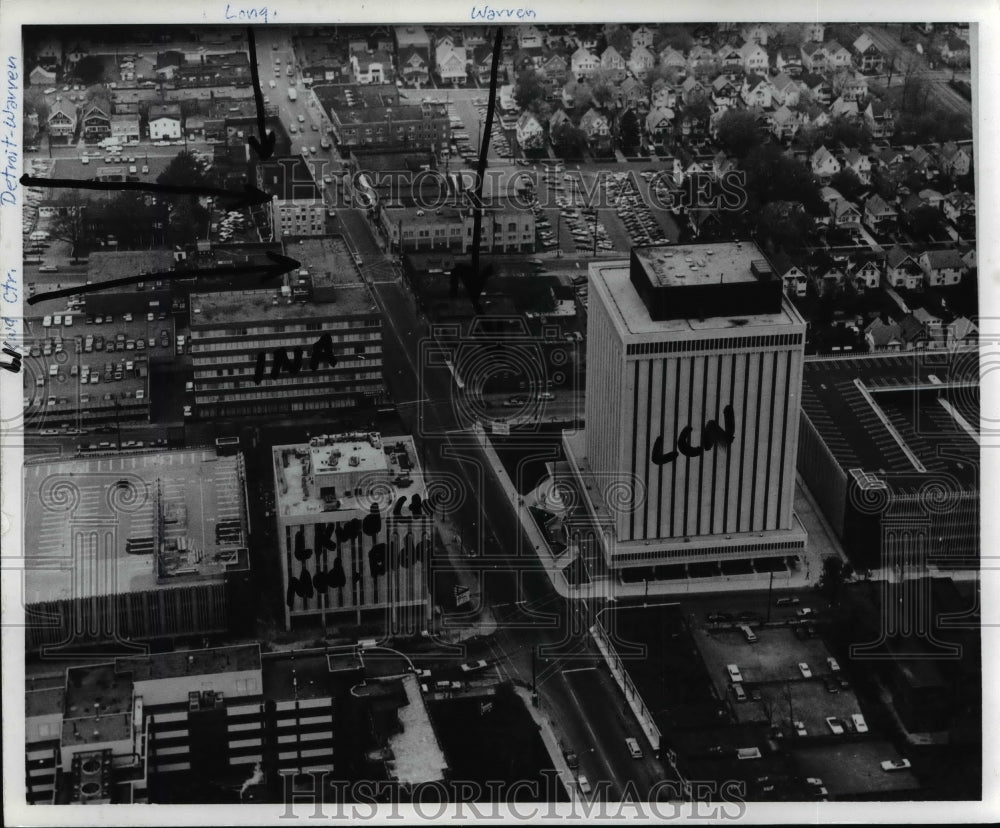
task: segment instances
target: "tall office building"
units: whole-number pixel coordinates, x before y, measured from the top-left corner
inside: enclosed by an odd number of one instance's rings
[[[586,429],[564,434],[566,454],[592,518],[600,527],[606,562],[614,569],[732,559],[789,557],[802,553],[807,535],[793,512],[805,322],[782,295],[782,287],[760,250],[750,242],[634,248],[629,262],[599,262],[591,265],[587,353]]]

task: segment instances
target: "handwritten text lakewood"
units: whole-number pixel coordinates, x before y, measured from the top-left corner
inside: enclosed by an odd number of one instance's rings
[[[533,9],[527,8],[515,8],[511,7],[501,8],[494,8],[488,5],[486,5],[481,8],[473,6],[471,10],[471,19],[475,20],[479,19],[489,21],[504,19],[532,19],[537,17],[536,13]]]

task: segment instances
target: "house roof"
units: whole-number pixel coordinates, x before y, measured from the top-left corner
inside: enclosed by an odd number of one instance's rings
[[[766,57],[766,50],[761,45],[754,41],[748,41],[743,44],[739,50],[744,59],[748,58],[752,55],[759,52],[764,52]]]
[[[838,199],[832,203],[832,211],[835,218],[840,218],[849,214],[853,214],[860,217],[860,213],[857,207],[852,203],[844,199]]]
[[[772,113],[771,117],[774,123],[781,125],[796,121],[796,114],[791,111],[787,106],[782,105]]]
[[[659,53],[659,60],[662,65],[666,65],[670,63],[686,65],[687,61],[683,53],[671,46],[668,46]]]
[[[859,54],[864,52],[873,47],[877,49],[872,39],[867,33],[863,33],[854,41],[853,46],[854,50]]]
[[[873,194],[865,203],[865,210],[874,215],[896,215],[896,210],[886,203],[882,197],[877,194]]]
[[[796,86],[796,81],[787,74],[783,72],[772,78],[771,82],[776,89],[780,91],[783,91],[790,86]]]
[[[599,111],[596,108],[592,107],[581,117],[579,125],[581,129],[595,128],[600,121],[607,121],[606,117]]]
[[[558,108],[550,117],[549,124],[550,129],[559,124],[565,122],[571,122],[571,120],[567,113],[562,108]]]
[[[777,56],[786,62],[794,61],[800,63],[801,63],[801,54],[800,49],[794,46],[782,46],[777,51]]]
[[[868,108],[874,117],[886,117],[891,116],[891,111],[887,105],[883,101],[877,100],[872,100],[869,104]]]
[[[916,261],[914,255],[900,246],[896,245],[888,251],[886,259],[888,266],[892,268],[897,268],[903,262],[908,259],[916,265]]]
[[[900,339],[900,327],[895,321],[885,322],[880,318],[876,317],[865,329],[865,333],[870,336],[873,344],[877,347],[885,346]]]
[[[160,118],[169,118],[180,121],[181,117],[181,110],[179,105],[175,104],[154,105],[149,106],[148,118],[150,121]]]
[[[541,129],[541,125],[537,117],[530,111],[526,109],[519,117],[516,123],[517,130],[523,130],[529,127],[533,123],[537,129]]]
[[[650,50],[644,46],[635,46],[632,51],[629,62],[632,63],[636,63],[640,61],[655,64],[656,58]]]
[[[414,58],[418,59],[420,63],[426,65],[427,61],[425,57],[425,49],[417,46],[405,46],[399,49],[398,56],[398,62],[401,67],[411,64]]]
[[[964,316],[959,316],[947,325],[949,335],[954,339],[964,339],[971,335],[978,333],[978,327],[970,320]]]
[[[58,113],[62,114],[71,119],[75,120],[77,116],[76,106],[67,100],[54,102],[50,109],[49,120]]]
[[[846,164],[852,167],[858,166],[869,160],[868,157],[855,148],[851,148],[845,153],[844,160]]]
[[[921,337],[928,336],[923,324],[911,313],[903,317],[899,323],[900,339],[904,342],[909,342]]]
[[[646,126],[648,130],[652,130],[659,126],[663,121],[672,122],[674,118],[675,114],[673,110],[667,107],[657,107],[650,110],[646,118]]]
[[[842,45],[835,40],[830,40],[823,44],[824,49],[826,50],[828,54],[832,55],[837,52],[842,51],[846,51]]]
[[[583,61],[590,62],[595,62],[599,60],[594,54],[583,46],[581,46],[572,54],[572,63],[578,63]]]
[[[813,165],[817,166],[825,164],[829,161],[834,161],[836,160],[825,146],[820,146],[812,155],[810,159]]]
[[[913,309],[912,314],[916,319],[924,325],[930,325],[941,322],[940,318],[930,312],[925,308],[921,307]]]
[[[951,248],[943,249],[929,250],[925,252],[926,260],[931,269],[951,268],[960,269],[965,269],[966,265],[958,250]]]
[[[744,81],[746,92],[754,92],[759,86],[769,83],[768,79],[760,75],[753,74],[747,76]]]

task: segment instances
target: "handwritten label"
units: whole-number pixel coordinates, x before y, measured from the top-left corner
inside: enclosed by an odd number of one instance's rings
[[[730,446],[735,438],[735,419],[733,407],[727,404],[723,411],[725,427],[720,427],[715,420],[710,420],[705,423],[702,430],[702,445],[692,447],[691,438],[693,430],[690,425],[683,427],[676,441],[676,450],[664,452],[664,440],[662,434],[655,439],[652,449],[650,459],[653,464],[660,466],[678,459],[678,451],[688,458],[696,457],[718,445],[723,446]]]
[[[254,21],[255,20],[262,21],[266,24],[273,18],[278,16],[277,12],[267,6],[255,7],[232,7],[228,2],[225,7],[224,20]]]
[[[17,133],[17,122],[18,96],[20,75],[18,69],[17,59],[13,56],[8,56],[6,63],[6,86],[0,123],[3,134],[0,140],[4,148],[4,159],[0,171],[4,179],[4,184],[0,191],[0,206],[17,205],[16,196],[20,164],[19,145]]]
[[[3,329],[2,333],[3,339],[2,354],[11,360],[0,362],[0,368],[15,373],[20,373],[22,362],[22,356],[16,346],[10,344],[10,340],[17,342],[20,337],[18,322],[13,318],[3,315],[2,320]],[[16,278],[17,269],[7,269],[0,290],[2,290],[2,299],[4,304],[17,305],[19,300],[19,284]]]
[[[472,6],[470,18],[474,20],[479,19],[490,21],[501,19],[532,19],[537,17],[536,13],[533,9],[520,7],[513,7],[495,8],[488,5],[482,7]]]

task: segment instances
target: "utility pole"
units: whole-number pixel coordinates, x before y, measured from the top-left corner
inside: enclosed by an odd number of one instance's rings
[[[534,706],[538,706],[537,681],[537,669],[536,665],[537,653],[537,645],[533,645],[531,649],[532,675],[532,680],[531,699]]]

